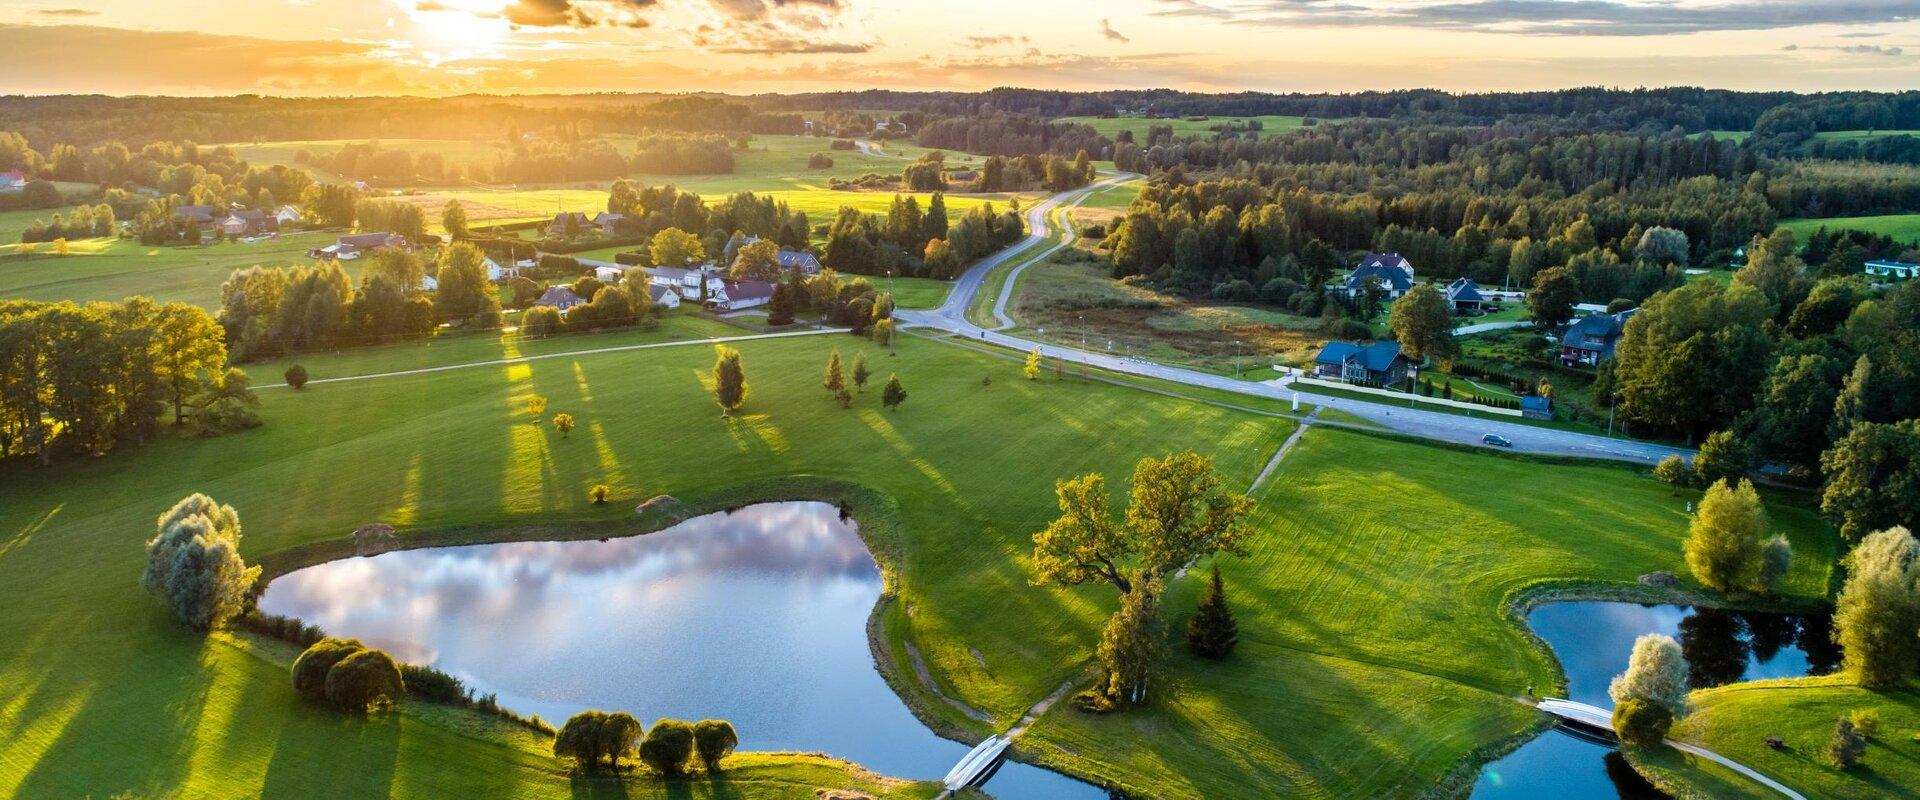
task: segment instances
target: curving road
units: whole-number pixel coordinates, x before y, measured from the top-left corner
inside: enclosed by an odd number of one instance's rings
[[[1044,356],[1107,370],[1258,397],[1302,402],[1348,413],[1395,432],[1434,440],[1481,446],[1482,435],[1497,434],[1512,442],[1514,451],[1605,459],[1651,465],[1672,454],[1691,459],[1690,449],[1520,423],[1483,419],[1365,400],[1295,392],[1285,387],[1283,381],[1251,382],[1175,366],[1026,339],[1002,332],[1014,323],[1004,313],[1018,273],[1010,272],[993,307],[996,327],[988,329],[967,320],[967,313],[991,272],[1010,261],[1028,255],[1033,248],[1048,246],[1047,254],[1071,242],[1070,232],[1058,243],[1048,243],[1049,214],[1058,207],[1075,205],[1102,187],[1138,177],[1122,174],[1088,187],[1058,194],[1028,210],[1029,237],[979,262],[962,274],[940,307],[929,310],[899,310],[894,313],[903,325],[935,329],[963,336],[971,340],[1025,352],[1038,348]]]

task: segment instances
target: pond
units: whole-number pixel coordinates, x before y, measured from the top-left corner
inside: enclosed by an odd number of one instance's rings
[[[478,692],[496,694],[504,706],[557,724],[581,709],[626,710],[649,725],[655,718],[728,718],[740,732],[742,750],[823,752],[892,776],[938,780],[970,747],[936,736],[918,720],[876,671],[865,626],[882,589],[880,571],[851,523],[825,502],[767,503],[692,519],[656,533],[600,541],[530,542],[421,549],[334,561],[275,578],[259,603],[265,612],[302,618],[337,636],[357,638],[407,661],[434,666],[460,678]],[[1106,798],[1106,791],[1050,771],[1009,761],[993,778],[987,790],[1001,798]]]
[[[1635,638],[1648,633],[1666,633],[1680,642],[1690,667],[1690,684],[1697,689],[1746,680],[1825,674],[1838,666],[1841,651],[1832,643],[1829,618],[1780,614],[1733,612],[1683,606],[1594,601],[1549,603],[1536,607],[1528,616],[1528,624],[1553,650],[1567,675],[1567,699],[1606,708],[1613,706],[1606,690],[1613,677],[1625,670]],[[1605,800],[1667,797],[1634,772],[1610,744],[1595,742],[1555,728],[1484,768],[1471,796],[1477,800],[1551,796],[1559,800]]]

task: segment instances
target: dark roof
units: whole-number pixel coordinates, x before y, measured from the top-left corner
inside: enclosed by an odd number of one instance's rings
[[[812,273],[820,271],[821,265],[816,256],[810,252],[804,251],[781,250],[776,254],[780,267],[788,269],[796,267],[800,268],[802,272]]]
[[[1329,341],[1316,357],[1315,364],[1339,365],[1358,360],[1366,370],[1373,372],[1384,372],[1391,368],[1395,360],[1401,357],[1401,348],[1397,342],[1382,341],[1363,346],[1353,342]]]
[[[748,300],[766,298],[771,298],[774,291],[774,284],[770,282],[747,280],[749,281],[726,281],[724,284],[727,296],[730,301]]]
[[[1469,278],[1461,277],[1452,282],[1446,290],[1446,295],[1450,301],[1456,302],[1469,301],[1483,301],[1484,297],[1479,291],[1476,283]]]
[[[1398,253],[1368,253],[1361,259],[1359,267],[1384,267],[1401,269],[1409,273],[1414,271],[1413,265],[1406,259]]]
[[[560,308],[562,309],[583,303],[583,299],[568,286],[558,285],[547,288],[536,302],[536,305]]]
[[[1606,344],[1616,339],[1623,333],[1626,322],[1636,313],[1638,309],[1632,309],[1611,315],[1598,314],[1581,318],[1572,322],[1568,327],[1561,338],[1562,343],[1569,346],[1586,348],[1589,344]]]
[[[1346,281],[1346,285],[1349,289],[1358,290],[1364,285],[1364,281],[1369,278],[1378,278],[1382,285],[1394,292],[1405,292],[1413,286],[1413,275],[1397,267],[1373,265],[1369,264],[1356,268]]]
[[[371,233],[344,235],[338,238],[338,244],[348,245],[358,248],[372,248],[394,246],[403,241],[405,238],[393,233],[375,232]]]
[[[670,296],[677,296],[677,292],[672,288],[661,284],[649,283],[647,287],[650,298],[655,303],[660,303],[664,301]]]
[[[199,222],[212,222],[212,214],[214,207],[210,205],[189,205],[176,207],[174,213],[185,218]]]

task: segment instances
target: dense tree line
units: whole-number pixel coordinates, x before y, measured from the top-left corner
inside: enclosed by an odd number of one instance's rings
[[[179,303],[162,305],[137,297],[118,303],[46,303],[16,300],[0,302],[0,457],[36,455],[46,464],[58,450],[99,455],[121,444],[138,444],[159,432],[164,414],[171,410],[174,422],[208,434],[258,424],[245,374],[227,367],[227,350],[218,324],[200,307]]]
[[[1050,154],[1070,156],[1080,151],[1102,152],[1108,143],[1092,127],[1082,124],[1052,122],[1035,117],[1008,115],[958,116],[934,120],[919,129],[915,140],[924,147],[955,150],[986,155],[1010,156]]]
[[[442,250],[433,266],[438,288],[430,293],[421,288],[429,267],[420,254],[389,249],[373,254],[357,288],[338,263],[276,268],[256,267],[235,271],[223,285],[219,321],[236,362],[390,341],[427,335],[440,323],[491,328],[499,324],[500,308],[479,249],[461,242]]]
[[[943,195],[935,193],[923,211],[916,196],[896,196],[886,215],[871,214],[844,206],[828,228],[822,263],[843,272],[865,275],[889,274],[952,278],[969,263],[1017,242],[1025,235],[1024,225],[1016,211],[995,212],[991,203],[975,206],[950,224]]]

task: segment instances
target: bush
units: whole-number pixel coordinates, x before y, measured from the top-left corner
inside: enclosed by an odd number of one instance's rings
[[[287,385],[296,390],[302,389],[309,379],[308,371],[301,365],[295,364],[287,369],[283,376]]]
[[[325,682],[325,695],[327,702],[338,710],[358,712],[384,704],[398,703],[405,693],[404,681],[396,662],[385,652],[375,649],[363,649],[349,655],[337,663],[328,671]]]
[[[1350,318],[1342,318],[1328,326],[1327,335],[1333,338],[1349,340],[1369,340],[1374,337],[1371,328],[1363,322]]]
[[[459,679],[434,667],[408,664],[400,664],[399,668],[405,691],[408,695],[432,702],[458,706],[472,706],[471,693]]]
[[[1665,739],[1673,723],[1673,712],[1665,706],[1655,702],[1638,698],[1631,698],[1616,705],[1613,712],[1612,723],[1615,731],[1623,743],[1638,748],[1652,748],[1660,746]]]
[[[1790,541],[1783,535],[1776,534],[1767,540],[1762,549],[1761,562],[1756,588],[1769,594],[1778,592],[1790,573],[1793,555]]]
[[[1686,462],[1684,458],[1676,454],[1668,456],[1657,464],[1653,471],[1654,476],[1664,482],[1677,488],[1692,488],[1696,482],[1696,475]]]
[[[639,759],[655,771],[668,776],[680,774],[693,754],[695,738],[692,726],[682,720],[662,719],[655,723],[639,746]]]
[[[640,726],[637,720],[625,712],[608,713],[590,710],[578,713],[569,718],[555,736],[553,748],[556,756],[572,758],[581,765],[589,767],[598,765],[604,758],[609,766],[617,765],[619,759],[631,751],[640,734]]]
[[[588,493],[590,498],[595,505],[601,505],[606,503],[611,490],[609,486],[605,484],[594,484],[589,488]]]
[[[1834,733],[1829,743],[1827,752],[1828,760],[1835,766],[1842,769],[1848,769],[1858,764],[1866,754],[1867,741],[1851,720],[1842,718],[1837,721]]]
[[[545,306],[536,306],[527,310],[523,314],[520,327],[522,337],[541,338],[561,332],[564,324],[562,317],[556,309]]]
[[[294,689],[305,699],[317,702],[324,701],[327,676],[332,668],[350,655],[363,651],[365,647],[357,640],[326,637],[308,647],[295,661],[292,667],[292,680]]]
[[[815,153],[810,155],[807,164],[809,169],[828,169],[833,167],[835,163],[832,157],[824,153]]]
[[[147,543],[149,559],[141,584],[150,593],[166,600],[176,615],[197,630],[207,631],[240,614],[246,593],[260,574],[260,567],[248,567],[238,553],[241,530],[237,513],[229,506],[218,505],[207,495],[196,493],[180,501],[157,520],[158,535]]]
[[[694,723],[693,730],[696,752],[703,763],[710,772],[717,772],[721,761],[737,747],[739,740],[734,727],[726,720],[708,719]]]
[[[1869,708],[1856,710],[1849,715],[1849,720],[1862,737],[1869,739],[1878,738],[1881,728],[1881,719],[1878,710]]]

